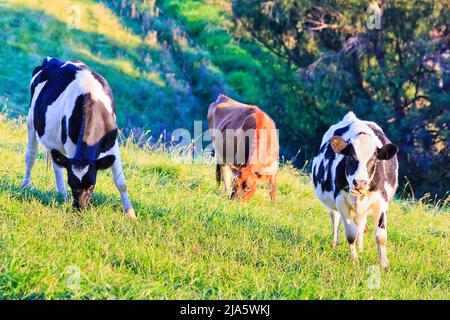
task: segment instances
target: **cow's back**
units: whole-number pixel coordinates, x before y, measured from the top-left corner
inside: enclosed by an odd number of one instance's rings
[[[219,95],[218,99],[210,105],[208,113],[208,124],[211,129],[216,129],[222,132],[229,129],[234,130],[243,129],[243,130],[256,128],[256,123],[254,119],[254,114],[260,110],[255,106],[247,105],[236,101],[223,95]]]
[[[261,143],[262,140],[266,145],[257,147],[267,149],[266,155],[271,159],[267,165],[273,165],[278,159],[279,146],[275,123],[270,117],[256,106],[241,103],[221,94],[216,101],[211,104],[208,110],[208,120],[209,128],[215,131],[213,134],[221,134],[224,140],[227,138],[226,131],[231,130],[237,132],[241,129],[244,133],[256,133],[258,136],[252,137],[254,143]],[[223,143],[222,147],[216,144],[215,145],[216,152],[219,152],[224,159],[228,159],[226,156],[226,147],[227,143]],[[245,163],[250,159],[252,150],[256,150],[256,148],[246,144],[245,149],[246,153],[245,158]],[[268,140],[263,140],[259,139],[260,130],[267,130]],[[235,146],[234,153],[238,150],[237,142],[235,139]]]

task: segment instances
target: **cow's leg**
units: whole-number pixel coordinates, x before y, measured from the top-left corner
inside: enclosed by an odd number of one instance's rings
[[[116,186],[120,193],[122,204],[126,215],[132,219],[136,219],[136,216],[128,195],[127,191],[127,187],[125,179],[122,165],[121,161],[120,150],[116,142],[114,154],[116,158],[113,164],[112,169],[114,182]]]
[[[222,176],[224,181],[226,193],[229,195],[230,193],[231,195],[232,174],[233,175],[231,167],[227,165],[221,165],[222,171]]]
[[[346,203],[342,196],[338,196],[336,200],[338,209],[342,219],[344,226],[346,238],[349,245],[350,254],[350,258],[354,261],[358,260],[356,249],[356,244],[357,232],[358,228],[353,219],[351,215],[351,209]]]
[[[367,214],[363,216],[358,226],[357,244],[359,252],[363,252],[364,245],[363,244],[364,239],[364,235],[366,228],[367,218]]]
[[[269,191],[270,197],[272,202],[275,202],[276,196],[276,177],[275,175],[271,175],[269,178],[268,183],[269,187]]]
[[[53,168],[55,176],[57,191],[63,196],[65,201],[69,201],[67,200],[69,199],[64,178],[64,171],[65,169],[59,166],[52,160]]]
[[[30,119],[27,122],[28,140],[25,158],[25,162],[26,168],[24,179],[22,184],[22,188],[30,187],[31,183],[31,174],[36,158],[38,150],[38,143],[35,129],[33,124]]]
[[[378,245],[379,259],[380,265],[383,269],[387,268],[389,263],[387,257],[387,252],[386,248],[387,244],[387,215],[388,203],[384,201],[377,206],[376,207],[377,211],[374,210],[374,215],[375,229],[374,234]]]
[[[340,219],[341,221],[339,212],[338,212],[334,210],[330,210],[330,215],[332,223],[332,234],[333,232],[332,239],[332,245],[334,249],[339,243],[339,233]]]

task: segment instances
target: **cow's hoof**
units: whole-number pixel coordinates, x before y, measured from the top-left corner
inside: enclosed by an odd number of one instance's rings
[[[383,270],[386,271],[388,269],[389,263],[387,259],[384,259],[380,261],[380,265]]]
[[[332,244],[332,248],[336,248],[339,244],[338,242],[333,241]]]
[[[26,189],[30,189],[32,187],[32,183],[31,180],[27,180],[29,181],[23,181],[22,186],[21,184],[21,188],[22,190]]]
[[[350,253],[350,260],[354,263],[359,263],[359,261],[358,257],[356,253],[352,253],[351,255]]]
[[[138,218],[136,216],[133,208],[129,208],[131,209],[126,210],[125,215],[129,218],[135,220]]]
[[[63,202],[68,202],[69,200],[69,195],[66,193],[59,193],[63,199],[65,201]]]

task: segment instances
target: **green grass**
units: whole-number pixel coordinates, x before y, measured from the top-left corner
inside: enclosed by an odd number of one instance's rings
[[[26,130],[22,120],[8,120],[0,112],[0,298],[41,299],[100,299],[104,298],[131,299],[224,299],[228,298],[291,299],[449,299],[449,217],[447,208],[433,208],[417,202],[395,201],[388,215],[388,254],[391,264],[389,271],[381,273],[381,288],[369,290],[370,268],[378,263],[372,226],[366,238],[366,249],[358,266],[349,262],[347,246],[343,244],[333,251],[331,247],[331,223],[327,212],[314,197],[306,174],[284,165],[279,175],[277,204],[270,203],[266,187],[260,188],[254,200],[247,204],[229,202],[222,189],[215,188],[213,165],[180,164],[162,151],[139,148],[129,141],[122,149],[125,172],[131,198],[139,219],[133,222],[123,217],[120,199],[109,172],[100,173],[94,201],[96,207],[86,212],[76,212],[55,192],[53,171],[47,169],[44,154],[40,152],[33,174],[34,188],[25,192],[20,190],[25,164]],[[287,73],[259,46],[244,37],[236,40],[228,10],[222,6],[194,0],[159,2],[165,14],[151,21],[159,36],[156,42],[142,32],[141,24],[113,5],[90,0],[67,1],[9,0],[0,4],[0,85],[0,105],[7,105],[10,118],[14,118],[27,113],[29,102],[29,82],[33,68],[47,55],[67,59],[80,59],[105,76],[113,88],[120,127],[144,129],[152,128],[157,136],[161,128],[191,125],[193,119],[204,119],[206,107],[217,92],[224,91],[250,103],[273,103],[265,95],[265,80]],[[70,4],[82,11],[79,29],[69,29],[67,23]],[[178,43],[171,39],[175,26],[187,32],[190,41]],[[73,285],[79,271],[80,286]],[[172,17],[169,29],[165,23]]]
[[[249,204],[230,202],[222,190],[215,187],[213,164],[180,164],[161,151],[141,149],[129,141],[122,148],[125,175],[132,201],[138,216],[138,221],[131,221],[122,215],[120,199],[109,172],[100,172],[94,199],[95,207],[85,212],[74,212],[69,203],[64,203],[55,191],[53,172],[47,169],[43,154],[39,154],[32,176],[34,188],[24,193],[19,189],[25,166],[23,161],[26,142],[26,130],[22,120],[8,120],[1,115],[0,124],[0,299],[187,299],[449,299],[449,215],[444,210],[406,201],[394,201],[388,214],[388,254],[391,264],[389,270],[381,273],[381,287],[369,290],[370,267],[377,264],[377,252],[373,232],[373,219],[369,219],[369,231],[365,240],[365,250],[356,266],[349,261],[347,245],[341,244],[336,250],[331,248],[331,224],[328,213],[315,198],[308,177],[286,165],[280,171],[277,203],[271,204],[266,188],[261,188]],[[79,288],[73,282],[79,272]]]

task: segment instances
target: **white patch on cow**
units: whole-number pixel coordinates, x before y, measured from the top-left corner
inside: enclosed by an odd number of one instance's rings
[[[85,90],[91,94],[92,99],[102,102],[106,108],[108,112],[113,113],[112,106],[112,102],[110,98],[106,93],[103,87],[99,81],[93,76],[90,70],[82,70],[77,73],[76,79],[79,83],[79,85],[85,89]]]
[[[356,153],[357,158],[359,162],[358,168],[354,174],[354,175],[346,177],[351,187],[353,180],[364,180],[369,181],[372,179],[369,176],[367,168],[367,164],[375,152],[377,147],[376,142],[372,136],[366,134],[362,134],[350,140],[353,146]]]
[[[74,174],[80,181],[81,182],[83,176],[87,173],[89,169],[89,165],[86,166],[82,168],[78,168],[74,166],[72,166],[72,170]]]
[[[76,100],[80,95],[86,93],[84,89],[79,86],[76,81],[72,81],[53,103],[47,107],[47,111],[45,117],[45,131],[43,136],[39,138],[40,143],[48,149],[56,149],[60,151],[66,151],[68,157],[71,158],[74,156],[75,148],[66,148],[66,146],[62,144],[61,137],[61,120],[65,115],[67,120],[71,117]],[[67,139],[66,145],[73,144],[70,139]]]
[[[351,111],[347,113],[342,120],[343,121],[353,121],[358,120],[358,119],[354,113],[354,112]]]
[[[77,66],[84,66],[85,64],[81,62],[67,61],[59,68],[63,68],[69,64],[71,64]]]

